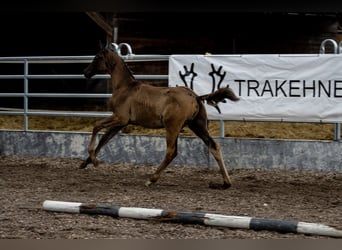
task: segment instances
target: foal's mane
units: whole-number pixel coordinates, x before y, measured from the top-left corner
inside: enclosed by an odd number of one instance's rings
[[[132,78],[135,79],[135,78],[132,71],[128,66],[126,62],[120,57],[123,62],[126,69],[129,73]]]
[[[106,47],[105,49],[113,52],[119,57],[125,67],[125,68],[132,78],[135,79],[134,75],[133,75],[132,71],[128,66],[127,64],[121,56],[119,56],[113,48]]]

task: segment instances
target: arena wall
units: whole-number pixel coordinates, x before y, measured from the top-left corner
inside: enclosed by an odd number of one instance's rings
[[[228,169],[249,168],[273,168],[335,172],[342,172],[342,144],[338,141],[293,140],[234,138],[214,138],[221,146],[223,157]],[[90,139],[90,133],[31,131],[27,132],[19,131],[10,131],[0,130],[0,156],[15,156],[76,158],[85,159],[87,155],[87,146]],[[166,146],[165,138],[160,136],[134,135],[120,134],[115,137],[103,148],[98,157],[100,161],[107,162],[158,165],[164,157]],[[172,164],[181,166],[185,165],[203,167],[216,167],[216,163],[201,140],[194,137],[180,137],[178,141],[178,154]]]

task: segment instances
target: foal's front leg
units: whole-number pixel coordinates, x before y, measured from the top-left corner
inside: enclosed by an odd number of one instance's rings
[[[95,158],[103,146],[113,137],[124,127],[122,126],[117,126],[119,127],[109,128],[107,131],[101,138],[95,150]],[[88,156],[88,158],[84,161],[82,163],[79,168],[84,169],[82,168],[86,168],[88,164],[92,162],[92,160],[90,156]]]
[[[90,141],[88,145],[88,150],[89,156],[80,166],[80,168],[85,168],[89,163],[93,163],[94,167],[98,165],[98,160],[97,162],[96,156],[100,149],[123,127],[123,122],[122,122],[118,119],[116,115],[113,114],[112,116],[104,119],[97,122],[93,129],[92,135]],[[102,137],[96,149],[95,151],[96,136],[102,129],[106,128],[109,128],[111,127]]]

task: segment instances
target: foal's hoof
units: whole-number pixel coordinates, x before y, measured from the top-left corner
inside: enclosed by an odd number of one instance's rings
[[[148,187],[155,183],[155,181],[153,181],[149,180],[145,182],[145,186]]]
[[[82,163],[79,167],[79,169],[83,169],[87,167],[88,163],[85,161],[83,162]]]
[[[153,183],[149,180],[145,182],[145,186],[148,187]]]
[[[209,188],[214,189],[224,190],[229,188],[230,186],[231,188],[231,184],[226,183],[222,184],[221,184],[210,182],[209,184]]]

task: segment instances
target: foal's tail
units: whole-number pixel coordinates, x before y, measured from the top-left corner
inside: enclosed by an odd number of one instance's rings
[[[232,101],[238,101],[239,99],[232,90],[228,86],[224,88],[221,88],[212,93],[200,96],[197,98],[201,101],[206,101],[208,105],[210,105],[214,107],[218,110],[219,113],[221,113],[219,106],[218,108],[218,103],[221,102],[226,103],[226,98],[230,99]]]

